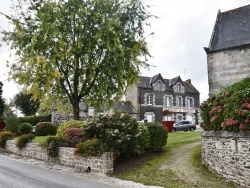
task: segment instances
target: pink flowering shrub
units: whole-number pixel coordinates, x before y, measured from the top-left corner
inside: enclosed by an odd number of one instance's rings
[[[66,130],[64,134],[66,141],[70,147],[74,147],[78,144],[83,141],[83,128],[70,128],[66,129]]]
[[[223,88],[214,96],[209,98],[202,103],[200,107],[202,111],[203,127],[204,130],[220,130],[237,131],[250,130],[250,78],[246,78],[240,82],[234,84],[228,87]]]

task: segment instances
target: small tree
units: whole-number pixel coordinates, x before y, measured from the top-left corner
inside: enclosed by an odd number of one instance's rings
[[[32,94],[28,94],[23,92],[19,92],[21,93],[15,95],[14,97],[14,101],[13,101],[17,109],[18,109],[26,116],[28,116],[35,115],[38,109],[40,104],[39,100],[35,99],[33,99],[33,95]]]
[[[3,115],[3,113],[5,109],[5,103],[2,97],[2,95],[3,89],[2,91],[3,84],[4,83],[0,82],[0,117],[4,116]]]

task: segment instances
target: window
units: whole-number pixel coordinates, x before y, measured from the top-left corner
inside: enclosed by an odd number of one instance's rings
[[[177,97],[177,105],[178,107],[182,107],[182,98],[181,97]]]
[[[191,108],[193,108],[194,107],[193,100],[192,98],[187,98],[187,102],[186,107]]]
[[[162,86],[162,84],[159,80],[157,83],[157,89],[160,90],[161,90]]]
[[[177,86],[177,91],[180,92],[181,92],[181,85],[179,83]]]
[[[147,104],[148,105],[153,105],[153,95],[147,95],[147,102],[146,100]]]
[[[151,114],[147,114],[146,116],[147,122],[153,122],[153,115]]]
[[[172,97],[168,96],[166,96],[165,99],[165,106],[169,106],[168,107],[172,106]]]

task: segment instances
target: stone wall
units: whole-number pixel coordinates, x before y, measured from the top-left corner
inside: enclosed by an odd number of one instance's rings
[[[87,167],[90,167],[92,172],[108,174],[113,172],[113,155],[112,151],[111,153],[107,152],[100,156],[96,157],[89,156],[83,157],[73,155],[74,151],[74,148],[62,147],[60,149],[59,153],[59,157],[55,159],[50,157],[46,154],[46,150],[37,143],[28,143],[26,147],[21,150],[19,150],[16,146],[16,141],[14,140],[8,140],[6,144],[6,147],[5,152],[13,153],[19,155],[24,156],[30,158],[41,160],[49,162],[50,161],[55,162],[64,166],[66,166],[74,168],[78,171],[83,171],[87,169]]]
[[[204,131],[202,135],[202,159],[205,164],[212,170],[223,176],[228,179],[244,187],[250,187],[250,131],[242,132],[244,133],[239,133],[223,131]]]
[[[249,47],[244,47],[226,50],[217,52],[209,53],[207,55],[208,80],[209,84],[209,94],[214,94],[218,92],[221,87],[227,86],[240,81],[245,78],[250,76],[250,47],[248,46]]]

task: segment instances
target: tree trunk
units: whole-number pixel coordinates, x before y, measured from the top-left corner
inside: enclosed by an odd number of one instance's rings
[[[74,120],[79,120],[80,119],[79,110],[79,101],[75,100],[74,101],[72,105],[73,107],[73,112]]]

